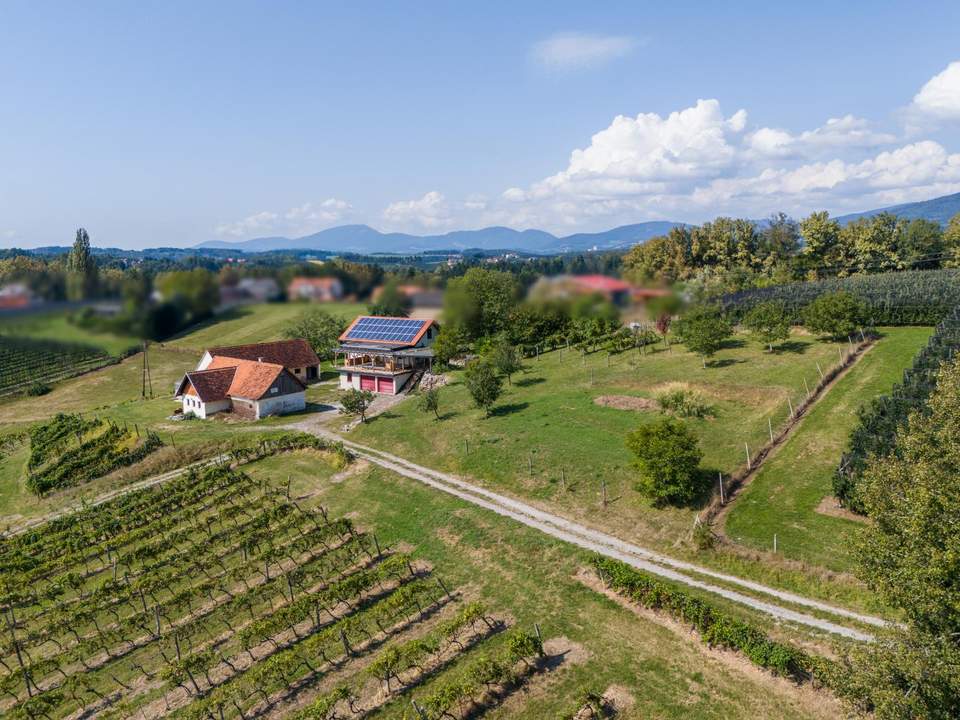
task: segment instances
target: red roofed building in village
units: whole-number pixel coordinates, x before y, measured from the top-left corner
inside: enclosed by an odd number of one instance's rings
[[[231,412],[242,417],[255,420],[267,416],[299,411],[305,408],[305,389],[308,382],[319,378],[319,359],[306,340],[297,339],[274,342],[207,349],[195,370],[186,374],[177,385],[175,398],[181,401],[183,412],[203,418],[218,412]]]
[[[288,300],[304,300],[318,302],[330,302],[340,300],[343,295],[343,286],[340,280],[335,277],[312,278],[308,277],[296,277],[291,281],[287,291]]]

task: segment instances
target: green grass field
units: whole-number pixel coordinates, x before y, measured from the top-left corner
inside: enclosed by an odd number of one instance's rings
[[[119,356],[131,348],[139,345],[141,341],[131,336],[120,336],[107,333],[93,332],[75,325],[68,321],[68,313],[63,311],[51,311],[0,319],[0,334],[5,334],[67,342],[82,343],[101,348],[110,355]]]
[[[236,345],[282,339],[284,326],[289,321],[310,308],[319,308],[350,321],[356,316],[367,311],[364,303],[339,303],[274,303],[243,306],[232,309],[210,320],[195,326],[167,341],[163,345],[201,352],[207,347]]]
[[[884,330],[885,337],[860,360],[853,371],[844,376],[812,410],[789,440],[771,457],[737,500],[726,521],[725,529],[729,538],[759,549],[772,550],[773,535],[777,534],[779,552],[787,557],[838,570],[851,570],[850,545],[845,539],[860,523],[843,518],[828,516],[815,510],[823,499],[832,494],[832,477],[857,418],[857,410],[871,398],[887,392],[901,379],[903,370],[929,338],[930,328],[898,328]]]
[[[566,513],[621,532],[627,536],[666,546],[687,535],[697,508],[654,508],[633,490],[634,471],[623,439],[634,428],[660,416],[657,410],[627,410],[599,405],[595,399],[610,396],[651,398],[674,382],[701,393],[711,406],[711,417],[686,420],[701,442],[705,472],[715,478],[719,470],[728,474],[745,461],[744,443],[759,449],[768,435],[768,418],[775,428],[788,418],[788,396],[795,404],[804,393],[804,377],[813,385],[818,363],[824,368],[836,362],[838,346],[798,335],[793,338],[790,351],[771,354],[740,338],[717,355],[715,364],[703,369],[700,358],[678,346],[642,356],[633,351],[608,359],[603,352],[581,358],[575,351],[552,352],[526,362],[526,369],[507,387],[489,419],[473,406],[459,372],[441,392],[441,422],[419,411],[415,400],[409,398],[351,433],[352,439],[386,449],[429,466],[465,474],[499,488],[558,507]],[[610,503],[602,508],[601,497],[604,482]]]

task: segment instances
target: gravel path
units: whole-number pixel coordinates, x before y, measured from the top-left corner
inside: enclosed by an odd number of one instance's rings
[[[868,641],[873,636],[859,630],[751,596],[707,581],[694,575],[710,578],[785,602],[868,625],[883,627],[888,623],[880,618],[862,614],[670,557],[630,543],[466,481],[457,476],[427,468],[386,452],[352,442],[311,421],[305,421],[290,427],[330,439],[337,440],[366,460],[464,500],[542,531],[551,536],[616,559],[655,575],[712,593],[780,619],[857,640]]]

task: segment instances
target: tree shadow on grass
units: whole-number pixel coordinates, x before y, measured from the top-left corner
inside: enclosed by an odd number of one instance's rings
[[[536,377],[524,378],[517,380],[513,382],[513,386],[518,387],[526,387],[546,382],[545,378],[538,376]]]
[[[529,403],[525,402],[521,402],[519,403],[510,403],[498,406],[492,409],[490,413],[490,417],[500,417],[519,412],[529,407]]]
[[[452,411],[440,413],[439,420],[442,421],[446,420],[451,419],[459,415],[459,413]]]
[[[746,341],[742,339],[736,338],[731,338],[724,340],[721,346],[722,349],[737,349],[742,348],[746,346]]]
[[[741,360],[730,358],[725,358],[723,359],[712,360],[707,362],[707,368],[722,368],[746,362],[745,360]]]
[[[790,340],[774,346],[773,350],[775,354],[789,353],[794,354],[804,354],[812,344],[810,341],[796,340]]]

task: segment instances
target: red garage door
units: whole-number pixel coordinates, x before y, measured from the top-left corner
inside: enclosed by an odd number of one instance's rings
[[[361,375],[360,382],[361,390],[365,390],[376,391],[376,380],[375,376],[367,376]]]
[[[377,379],[377,392],[382,393],[392,394],[394,390],[394,382],[392,378],[381,378],[383,377]]]

